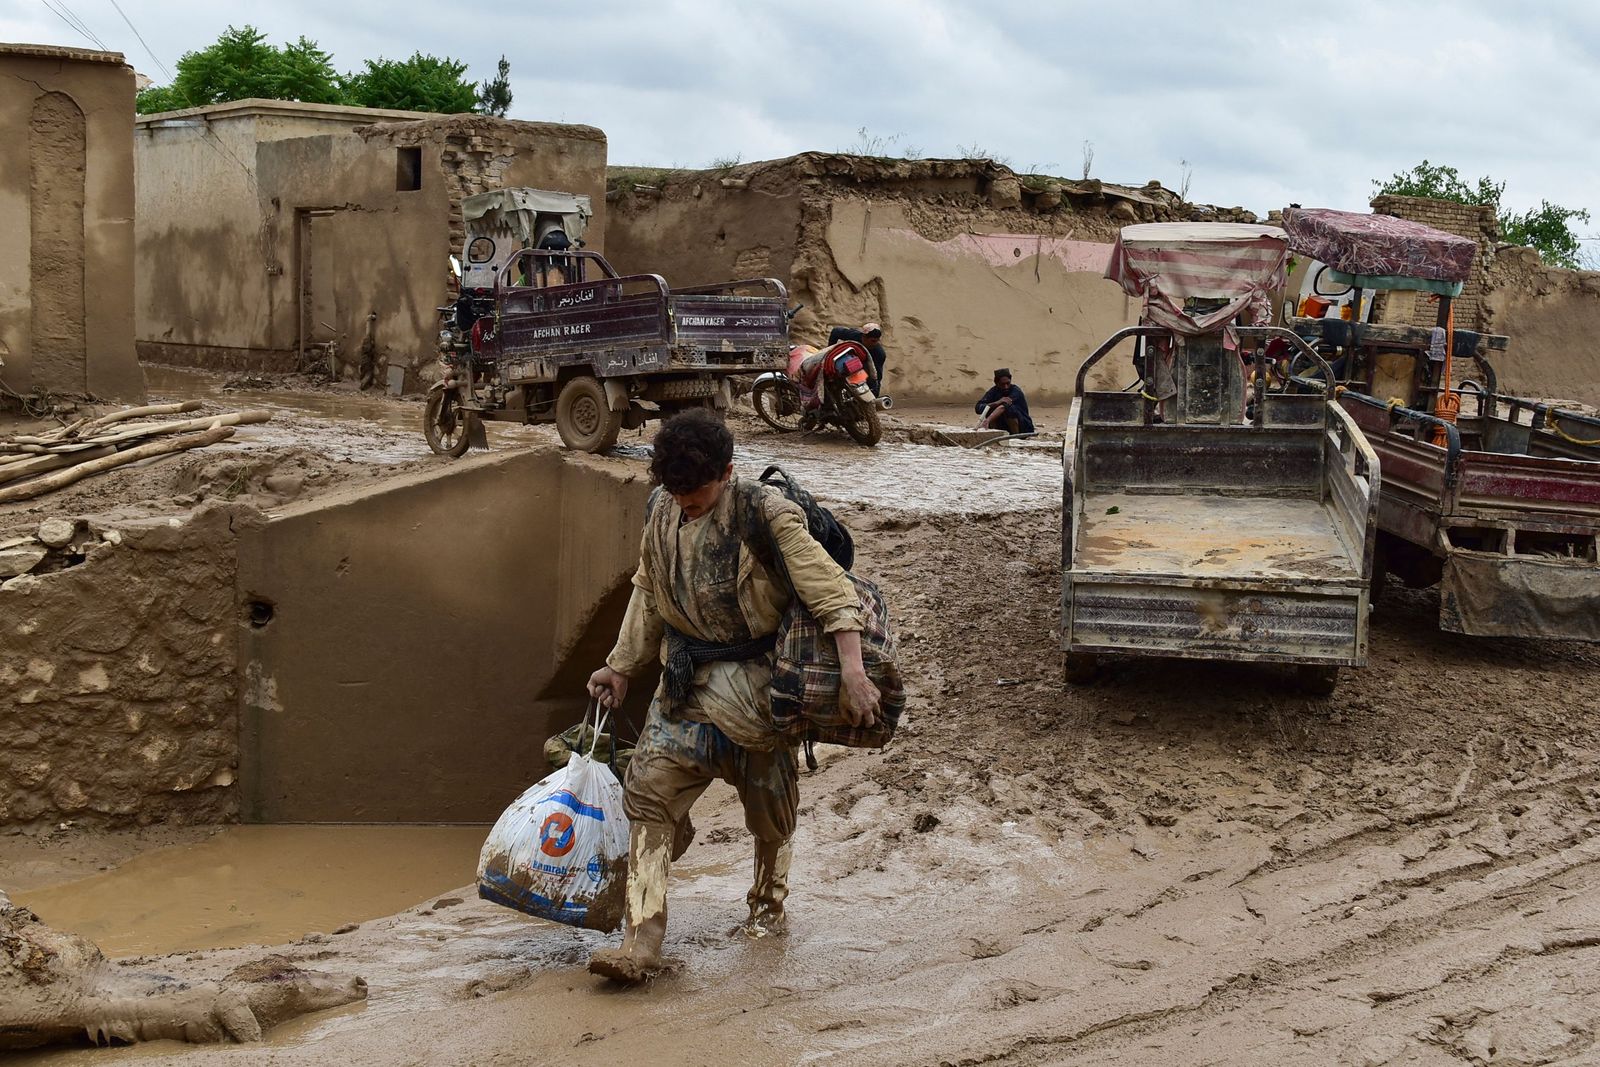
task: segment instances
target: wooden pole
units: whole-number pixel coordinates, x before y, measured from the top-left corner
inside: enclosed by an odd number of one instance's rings
[[[80,435],[85,431],[129,419],[151,415],[176,414],[199,410],[203,403],[198,400],[188,400],[179,403],[157,404],[123,409],[89,420],[80,429]]]
[[[117,450],[110,445],[91,450],[31,457],[22,462],[0,465],[0,483],[10,482],[107,456],[115,454]]]
[[[272,412],[257,409],[248,411],[227,413],[215,416],[203,416],[192,420],[133,427],[109,435],[80,438],[81,442],[96,444],[116,444],[123,441],[146,437],[202,430],[215,427],[262,423],[270,420]]]
[[[70,485],[84,478],[145,459],[218,443],[237,432],[230,426],[217,426],[200,433],[146,444],[86,462],[37,478],[25,483],[0,489],[0,504],[29,499]]]

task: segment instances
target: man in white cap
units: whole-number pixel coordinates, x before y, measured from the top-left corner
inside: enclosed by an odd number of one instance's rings
[[[872,376],[871,387],[874,395],[882,395],[882,385],[886,353],[881,341],[882,327],[877,322],[867,322],[858,329],[841,326],[834,327],[829,335],[828,344],[833,345],[847,340],[861,343],[872,359]]]

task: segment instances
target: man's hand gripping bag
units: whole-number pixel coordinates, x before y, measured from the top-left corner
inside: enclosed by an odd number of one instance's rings
[[[480,856],[477,877],[479,897],[532,915],[569,925],[609,932],[619,928],[625,912],[629,827],[623,808],[623,789],[610,769],[594,760],[593,753],[574,753],[567,764],[525,791],[501,816],[489,834]],[[603,728],[603,720],[595,725],[597,735]]]

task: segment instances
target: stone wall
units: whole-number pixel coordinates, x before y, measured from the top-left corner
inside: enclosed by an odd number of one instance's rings
[[[1458,329],[1485,330],[1483,306],[1487,275],[1493,263],[1499,234],[1494,207],[1489,205],[1469,205],[1433,199],[1384,194],[1374,198],[1371,204],[1374,213],[1388,215],[1424,224],[1446,232],[1471,239],[1479,245],[1471,273],[1460,297],[1454,301],[1455,324]],[[1401,318],[1415,325],[1430,327],[1436,325],[1438,303],[1430,299],[1416,299],[1409,316]]]
[[[134,353],[133,270],[133,164],[130,137],[134,93],[133,72],[120,54],[28,45],[0,45],[0,178],[0,380],[15,394],[39,392],[132,401],[142,399],[144,386]]]
[[[70,542],[48,552],[25,540],[19,547],[38,554],[29,572],[0,585],[0,819],[0,825],[36,825],[70,820],[93,825],[220,822],[237,813],[238,711],[236,687],[235,536],[254,512],[227,505],[202,511],[185,524],[163,519],[116,525],[69,523]]]

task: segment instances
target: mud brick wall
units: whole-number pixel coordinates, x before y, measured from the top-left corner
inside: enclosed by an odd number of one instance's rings
[[[12,579],[0,588],[0,823],[26,826],[66,821],[98,826],[220,822],[235,817],[238,750],[236,671],[236,534],[256,512],[226,504],[202,511],[185,524],[165,519],[113,529],[101,528],[83,563],[62,570]]]
[[[1470,205],[1432,199],[1385,194],[1374,198],[1371,204],[1373,212],[1418,222],[1446,232],[1474,240],[1478,246],[1471,273],[1461,295],[1455,302],[1455,325],[1460,329],[1484,330],[1484,297],[1487,287],[1487,274],[1493,263],[1495,246],[1499,236],[1494,207],[1487,205]],[[1431,327],[1436,324],[1437,305],[1432,299],[1418,299],[1410,321],[1416,325]]]

